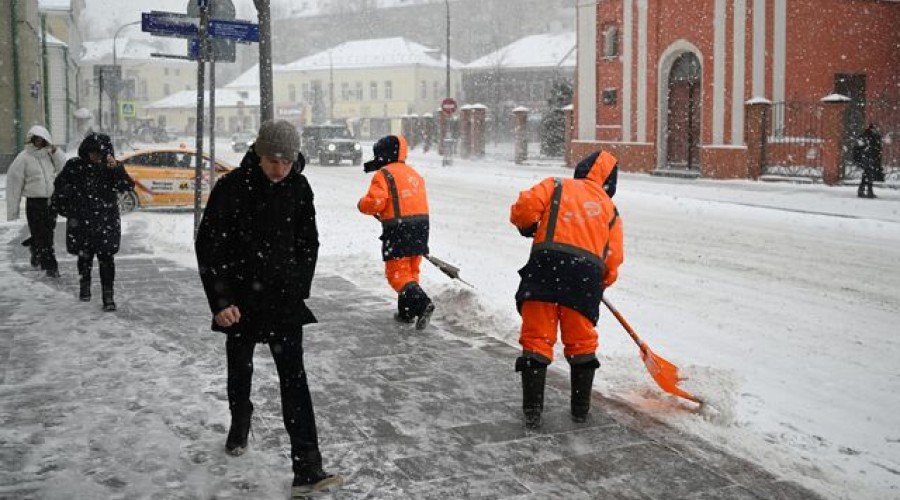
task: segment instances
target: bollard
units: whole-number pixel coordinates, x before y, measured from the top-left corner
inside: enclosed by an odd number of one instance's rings
[[[514,138],[515,142],[514,157],[515,164],[523,164],[527,159],[527,117],[529,109],[521,106],[513,109],[512,111],[514,118]]]

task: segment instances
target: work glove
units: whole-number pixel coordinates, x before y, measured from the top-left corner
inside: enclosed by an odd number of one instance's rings
[[[532,225],[528,227],[524,228],[517,228],[522,236],[528,238],[533,238],[537,231],[540,224],[536,222]]]

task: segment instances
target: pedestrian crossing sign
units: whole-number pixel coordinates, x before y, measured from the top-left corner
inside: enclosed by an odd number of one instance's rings
[[[132,101],[124,101],[120,103],[120,116],[124,118],[136,118],[136,102]]]

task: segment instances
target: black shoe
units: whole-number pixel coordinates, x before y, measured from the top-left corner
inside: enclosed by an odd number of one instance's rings
[[[248,438],[251,428],[252,409],[244,415],[237,412],[232,412],[232,423],[226,441],[225,447],[228,454],[234,456],[240,456],[246,451],[248,444]]]
[[[91,300],[91,281],[89,277],[86,281],[83,277],[80,281],[79,296],[79,300],[86,302]]]
[[[48,269],[46,272],[46,276],[50,278],[60,278],[60,274],[58,270],[52,269]]]
[[[524,414],[525,427],[529,430],[536,430],[540,428],[542,424],[541,414],[540,411],[526,411]]]
[[[422,330],[426,328],[435,309],[433,302],[429,302],[422,313],[418,317],[416,320],[415,327],[418,330]]]
[[[395,312],[393,318],[394,316],[395,321],[400,322],[398,323],[410,324],[414,322],[416,318],[412,317],[408,317],[401,315],[399,312]]]
[[[113,291],[110,289],[106,289],[102,291],[102,299],[103,305],[102,307],[103,311],[109,312],[116,311],[117,308],[113,298]]]
[[[547,369],[548,365],[534,358],[522,356],[516,359],[516,372],[521,372],[523,395],[523,411],[526,428],[530,430],[538,429],[541,425],[541,415],[543,408],[544,389]]]
[[[343,484],[343,477],[337,474],[327,474],[321,470],[311,477],[302,475],[295,474],[291,489],[291,498],[304,498],[338,490]]]
[[[593,389],[593,383],[595,372],[600,366],[599,361],[595,358],[587,362],[574,365],[570,368],[571,392],[570,407],[572,421],[578,423],[586,422],[590,407]]]
[[[30,263],[31,267],[36,269],[41,267],[39,259],[34,253],[32,253],[30,259]]]

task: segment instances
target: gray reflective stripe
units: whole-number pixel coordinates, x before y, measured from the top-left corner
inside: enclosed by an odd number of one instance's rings
[[[407,223],[423,221],[428,221],[430,216],[422,214],[424,215],[417,215],[407,216],[400,218],[399,217],[390,219],[382,222],[383,227],[388,227],[401,224],[402,223]]]
[[[551,208],[548,220],[548,227],[545,236],[545,242],[552,242],[554,238],[562,193],[562,180],[559,178],[554,178],[555,187],[551,201]]]
[[[381,171],[383,172],[388,183],[392,199],[393,210],[395,218],[399,219],[401,215],[399,197],[396,181],[390,172],[384,167]]]
[[[577,257],[583,258],[601,267],[601,269],[605,268],[604,260],[587,250],[571,245],[554,242],[544,242],[533,245],[532,253],[542,250],[547,250],[556,251],[573,255]]]

